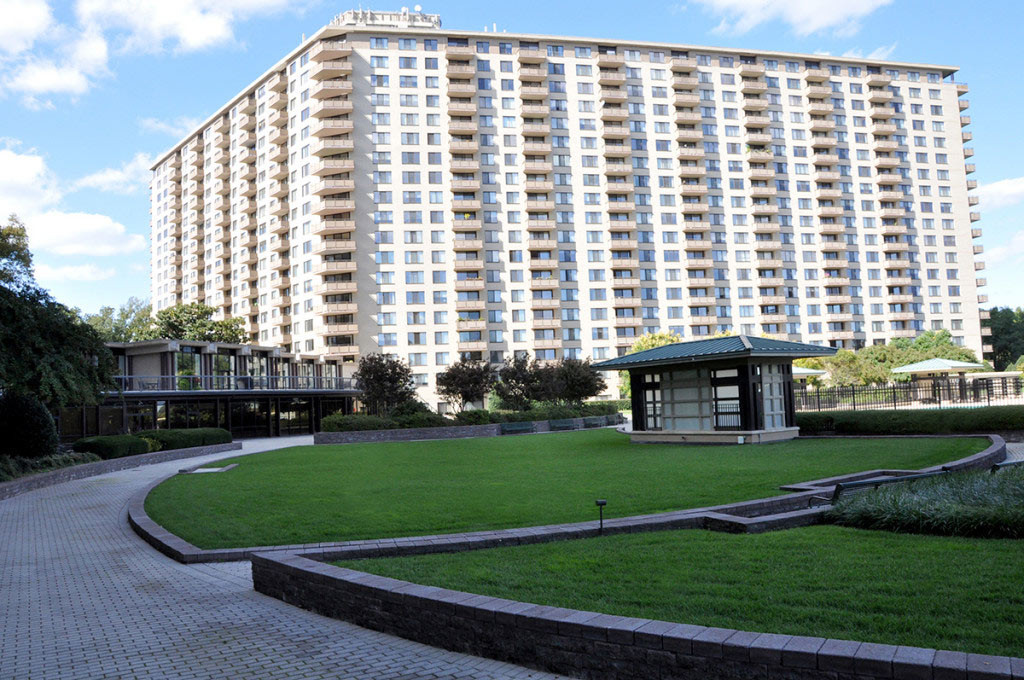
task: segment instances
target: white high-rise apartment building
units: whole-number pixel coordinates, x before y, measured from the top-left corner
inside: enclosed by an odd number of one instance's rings
[[[545,359],[568,357],[604,359],[623,353],[645,331],[672,330],[689,340],[728,330],[852,348],[943,328],[976,353],[989,350],[979,313],[980,285],[973,173],[964,86],[953,81],[954,67],[652,43],[442,30],[436,14],[351,11],[340,15],[250,84],[155,163],[152,183],[152,300],[156,309],[198,300],[246,321],[253,341],[305,357],[310,371],[348,375],[360,354],[393,353],[410,362],[424,398],[433,403],[434,375],[464,354],[493,362],[520,351]]]

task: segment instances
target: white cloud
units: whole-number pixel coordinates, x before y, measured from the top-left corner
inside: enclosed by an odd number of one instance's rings
[[[47,166],[45,159],[34,150],[18,151],[16,142],[8,140],[0,151],[0,215],[4,218],[15,212],[27,226],[31,250],[59,255],[109,256],[136,252],[146,249],[146,240],[142,235],[128,233],[125,226],[103,214],[63,211],[60,205],[64,193],[56,176]],[[125,167],[136,162],[138,157]]]
[[[838,36],[851,36],[861,28],[859,21],[881,7],[889,4],[894,0],[694,0],[713,14],[722,18],[714,31],[720,33],[745,33],[764,23],[778,20],[788,24],[797,36],[806,36],[820,31],[831,30]]]
[[[183,51],[194,51],[234,41],[233,24],[253,16],[275,12],[287,8],[288,0],[178,0],[172,3],[161,0],[77,0],[76,12],[83,25],[101,27],[114,35],[121,49],[127,51],[158,51],[167,47]]]
[[[151,174],[149,169],[152,165],[154,159],[149,154],[137,153],[132,159],[118,168],[107,168],[88,175],[74,182],[72,186],[72,190],[91,189],[112,193],[129,194],[133,193],[139,188],[148,184]]]
[[[987,249],[984,254],[984,260],[990,264],[996,264],[1004,262],[1017,263],[1024,261],[1024,232],[1019,231],[1014,233],[1008,242]]]
[[[51,27],[53,20],[50,8],[45,0],[0,0],[0,16],[3,20],[0,24],[0,51],[12,55],[26,51]]]
[[[127,233],[126,227],[106,215],[89,213],[54,211],[48,211],[25,219],[32,248],[59,255],[75,255],[108,256],[125,254],[146,249],[146,239],[140,235]]]
[[[4,219],[12,212],[23,216],[37,212],[42,208],[56,204],[61,199],[61,193],[56,176],[49,170],[43,157],[31,150],[25,153],[16,152],[8,141],[6,148],[0,148],[0,218]]]
[[[285,0],[81,0],[76,0],[73,23],[56,23],[46,0],[0,0],[0,53],[9,57],[0,61],[0,90],[21,96],[22,104],[31,109],[54,108],[45,95],[80,96],[89,90],[97,79],[109,75],[110,44],[121,54],[154,53],[169,49],[179,52],[189,52],[236,42],[234,26],[247,19],[288,9],[302,10],[311,0],[296,3]]]
[[[1024,202],[1024,177],[1015,177],[1001,180],[980,186],[978,190],[981,206],[987,210],[997,210]]]
[[[202,119],[190,117],[182,116],[171,120],[161,120],[153,117],[140,119],[139,124],[143,130],[164,134],[177,138],[183,137],[193,131],[200,123]]]
[[[117,273],[114,268],[102,268],[92,264],[60,266],[52,266],[45,264],[37,264],[35,268],[35,276],[38,281],[49,284],[70,281],[99,281],[111,278]]]
[[[891,45],[881,46],[865,55],[862,50],[858,49],[849,50],[843,53],[842,57],[859,58],[865,58],[869,60],[884,60],[890,58],[899,43],[894,41]]]

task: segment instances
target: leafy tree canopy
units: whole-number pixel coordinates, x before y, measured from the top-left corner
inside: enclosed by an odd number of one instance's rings
[[[460,411],[464,410],[467,404],[474,402],[482,402],[493,387],[496,379],[496,372],[489,363],[462,359],[437,375],[436,382],[438,394]]]
[[[997,370],[1010,370],[1019,363],[1020,358],[1024,357],[1024,309],[1020,308],[997,307],[990,310],[990,319],[989,324],[992,330],[991,341],[993,349],[993,363]]]
[[[27,231],[24,225],[15,214],[11,214],[8,219],[8,223],[0,226],[0,284],[9,288],[18,289],[34,284],[32,257],[29,248]]]
[[[497,372],[497,381],[494,386],[494,391],[503,407],[518,411],[525,411],[531,407],[535,392],[536,374],[536,362],[531,363],[529,356],[524,353],[506,358],[504,364]]]
[[[971,350],[953,343],[951,334],[946,330],[924,332],[915,339],[899,338],[887,344],[873,345],[854,351],[840,349],[835,356],[821,358],[819,366],[828,371],[831,385],[885,384],[893,380],[909,380],[910,376],[894,375],[890,371],[896,367],[934,358],[942,358],[960,361],[977,362],[977,358]],[[809,364],[804,360],[802,366],[815,367]]]
[[[161,310],[156,315],[154,323],[143,335],[143,339],[171,339],[242,344],[248,341],[248,335],[244,327],[246,322],[241,317],[219,320],[212,319],[216,310],[202,303],[192,303],[178,305]]]
[[[97,332],[81,320],[74,311],[57,302],[45,291],[32,286],[19,291],[0,285],[0,390],[34,395],[50,408],[63,405],[97,403],[102,390],[113,388],[113,376],[116,366],[112,355]]]
[[[147,301],[131,296],[119,309],[109,306],[101,307],[98,313],[84,315],[83,320],[97,331],[105,342],[131,342],[147,339],[151,331],[153,321],[150,315],[151,308]]]
[[[415,399],[415,389],[413,384],[411,368],[403,361],[390,355],[370,354],[360,358],[358,368],[354,375],[357,388],[362,391],[361,400],[367,412],[374,415],[387,416],[400,404]]]

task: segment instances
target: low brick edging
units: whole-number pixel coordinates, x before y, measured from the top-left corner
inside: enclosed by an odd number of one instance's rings
[[[399,441],[417,441],[502,436],[501,422],[481,425],[457,425],[427,428],[413,428],[343,432],[319,432],[314,435],[314,445],[384,442]],[[596,416],[565,419],[573,421],[573,430],[592,429],[618,424],[621,420],[617,414],[606,416]],[[522,421],[533,425],[533,433],[544,433],[562,430],[551,430],[548,419],[539,421]],[[586,427],[585,420],[598,417],[605,417],[605,425]]]
[[[1024,678],[1024,659],[853,641],[743,631],[610,615],[534,604],[416,584],[330,565],[293,554],[258,554],[251,557],[254,590],[293,605],[354,624],[445,649],[501,660],[557,673],[602,680],[657,679],[729,680],[740,678],[791,680],[986,680]]]
[[[65,482],[132,468],[233,450],[241,449],[243,444],[236,442],[231,443],[174,449],[74,465],[32,475],[6,482],[0,483],[0,501],[32,490]]]
[[[463,533],[288,545],[214,549],[201,549],[173,534],[149,518],[144,509],[145,498],[152,489],[166,479],[158,480],[135,495],[129,503],[128,520],[135,532],[162,553],[182,563],[219,562],[246,560],[259,553],[287,552],[320,560],[335,560],[399,556],[471,550],[593,537],[597,535],[680,529],[701,529],[737,533],[757,533],[818,524],[828,505],[811,506],[816,496],[831,493],[836,483],[941,469],[962,469],[985,468],[1005,458],[1005,444],[999,436],[989,435],[991,444],[983,451],[953,462],[920,471],[900,470],[873,470],[785,486],[781,489],[797,493],[699,508],[607,519],[600,529],[598,521],[591,521]]]

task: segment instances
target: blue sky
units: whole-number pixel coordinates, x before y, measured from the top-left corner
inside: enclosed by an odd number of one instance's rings
[[[312,0],[74,0],[0,0],[0,216],[16,211],[28,223],[39,281],[65,303],[89,311],[123,302],[129,295],[148,297],[148,163],[309,34],[352,5]],[[971,118],[981,202],[985,271],[991,305],[1024,306],[1024,185],[1024,139],[1019,126],[1024,90],[1007,86],[1018,81],[1024,4],[1016,0],[987,0],[972,4],[947,0],[745,0],[534,2],[487,3],[451,0],[422,3],[424,11],[441,14],[446,28],[476,30],[494,24],[506,31],[660,41],[745,48],[858,55],[960,66],[957,80],[970,84]],[[398,5],[373,5],[377,9],[398,9]]]

